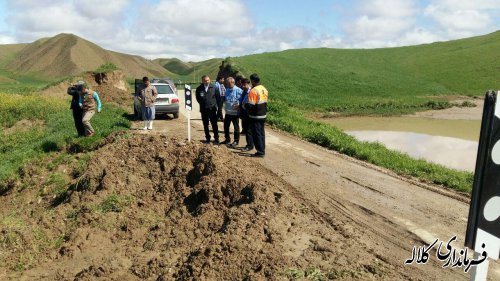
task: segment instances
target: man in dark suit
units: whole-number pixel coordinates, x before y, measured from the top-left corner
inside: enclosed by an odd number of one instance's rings
[[[218,117],[218,106],[221,100],[220,91],[214,85],[210,84],[210,79],[206,74],[202,78],[202,83],[196,90],[196,99],[200,106],[200,110],[202,117],[206,140],[207,143],[209,143],[211,138],[209,128],[209,123],[211,123],[212,128],[214,136],[214,144],[217,145],[219,144],[219,138],[217,121]]]

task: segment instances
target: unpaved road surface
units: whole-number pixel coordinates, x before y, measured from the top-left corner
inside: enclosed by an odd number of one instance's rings
[[[460,269],[440,268],[445,263],[438,261],[433,253],[428,264],[404,266],[404,261],[411,257],[412,246],[432,243],[437,237],[445,243],[456,234],[457,240],[453,245],[459,249],[463,247],[469,206],[467,197],[442,188],[423,185],[397,176],[392,173],[300,140],[287,134],[275,131],[268,128],[266,132],[267,150],[265,159],[248,158],[234,150],[235,157],[240,157],[242,165],[247,161],[256,161],[268,168],[294,187],[298,193],[308,204],[320,218],[347,233],[346,237],[351,243],[360,245],[370,253],[376,253],[376,257],[391,265],[395,271],[407,273],[408,279],[419,280],[466,280],[470,277]],[[186,113],[183,109],[179,120],[156,120],[154,133],[181,136],[186,137]],[[196,103],[192,114],[193,142],[205,139]],[[500,265],[494,262],[490,267],[489,280],[500,280]],[[179,95],[183,100],[183,93],[179,91]],[[221,131],[223,123],[218,123]],[[245,146],[244,140],[240,145]],[[137,123],[135,127],[141,126]]]

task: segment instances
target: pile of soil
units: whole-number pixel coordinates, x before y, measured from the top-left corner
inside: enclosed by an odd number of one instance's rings
[[[132,91],[129,90],[123,74],[120,70],[107,73],[94,73],[90,72],[85,75],[84,80],[88,82],[90,86],[91,90],[97,91],[102,101],[115,103],[124,106],[131,106],[133,103],[133,98]]]
[[[386,265],[371,254],[360,254],[359,245],[351,245],[348,240],[353,234],[349,229],[314,211],[290,186],[256,162],[237,156],[225,148],[199,144],[187,144],[179,140],[157,135],[131,135],[115,138],[95,152],[88,165],[67,192],[51,198],[33,198],[37,193],[29,189],[3,197],[0,212],[10,223],[0,224],[1,236],[11,238],[0,240],[0,279],[5,278],[32,280],[92,280],[100,278],[107,280],[263,280],[285,279],[296,275],[310,266],[330,273],[332,278],[368,278],[386,276]]]
[[[121,71],[112,71],[114,72],[102,73],[87,72],[83,76],[75,77],[68,81],[61,82],[61,83],[43,90],[40,94],[44,95],[58,97],[68,98],[67,91],[68,87],[75,84],[80,80],[86,81],[91,89],[98,92],[101,100],[108,103],[114,103],[123,106],[130,107],[133,103],[133,97],[132,90],[129,89],[125,77]]]

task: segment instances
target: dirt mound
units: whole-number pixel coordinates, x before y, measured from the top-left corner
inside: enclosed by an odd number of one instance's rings
[[[283,270],[290,261],[283,257],[283,250],[279,245],[284,239],[272,231],[274,226],[270,225],[272,209],[286,211],[277,201],[276,194],[267,187],[273,183],[253,178],[259,172],[257,167],[235,167],[230,155],[212,147],[198,146],[183,147],[175,144],[169,144],[166,139],[150,138],[139,144],[133,141],[128,141],[105,152],[101,151],[100,155],[89,169],[86,177],[88,189],[72,200],[76,207],[96,201],[96,193],[99,198],[98,202],[115,195],[120,199],[134,194],[133,204],[148,213],[151,221],[145,225],[141,220],[140,212],[134,211],[121,227],[123,237],[127,237],[127,247],[134,248],[142,246],[141,251],[155,252],[152,258],[148,255],[139,254],[132,257],[132,266],[130,270],[136,276],[145,279],[160,275],[167,279],[175,278],[186,279],[192,277],[201,277],[220,280],[229,276],[239,279],[251,276],[270,277]],[[89,216],[103,224],[100,216]],[[124,157],[114,158],[116,154]],[[284,192],[278,189],[279,195]],[[163,141],[163,145],[157,147]]]
[[[133,102],[133,97],[123,74],[121,71],[114,71],[109,73],[92,73],[90,72],[85,75],[84,80],[89,82],[91,89],[98,92],[101,99],[105,102],[111,102],[116,103],[120,105],[127,106],[131,106]]]
[[[67,192],[61,192],[52,197],[41,197],[36,190],[27,189],[18,194],[12,193],[4,199],[5,203],[0,209],[4,221],[0,225],[1,238],[0,243],[0,277],[27,280],[94,280],[100,278],[107,280],[273,280],[304,276],[307,271],[309,276],[350,279],[362,277],[370,278],[387,276],[385,263],[375,258],[375,254],[360,254],[364,246],[350,243],[348,239],[354,235],[349,229],[315,212],[313,207],[298,196],[292,188],[258,163],[236,156],[225,148],[196,144],[188,144],[162,136],[131,136],[124,134],[95,152],[83,174],[79,175]]]
[[[100,97],[103,102],[110,102],[125,106],[131,107],[133,100],[132,92],[129,88],[123,73],[122,71],[115,71],[107,73],[101,73],[87,72],[82,76],[78,76],[48,88],[42,91],[41,94],[49,96],[69,98],[67,94],[67,88],[72,85],[76,84],[80,80],[86,81],[91,89],[98,92]]]

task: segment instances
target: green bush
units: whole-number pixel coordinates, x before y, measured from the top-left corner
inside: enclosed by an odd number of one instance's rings
[[[98,67],[95,71],[97,73],[104,73],[111,72],[119,69],[118,68],[115,64],[114,64],[110,62],[103,64]]]

